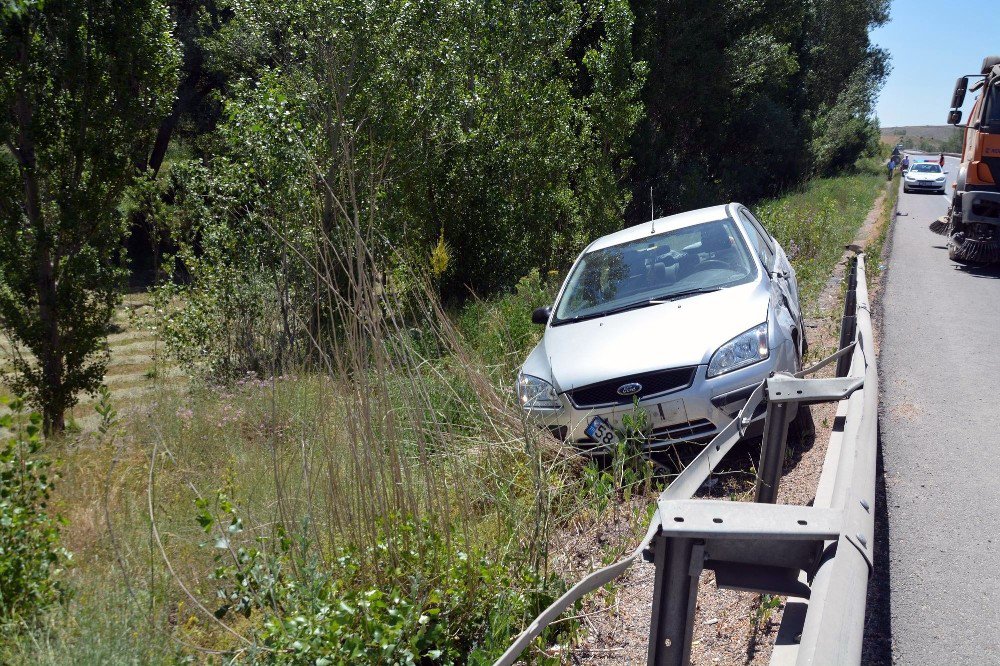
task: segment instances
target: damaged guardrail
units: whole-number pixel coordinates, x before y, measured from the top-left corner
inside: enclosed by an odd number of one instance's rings
[[[839,352],[795,375],[777,374],[759,384],[738,414],[663,491],[644,539],[627,558],[589,574],[544,610],[494,664],[510,666],[541,631],[584,595],[616,579],[642,556],[656,565],[648,654],[649,666],[688,664],[692,645],[694,611],[700,575],[704,569],[713,570],[719,587],[788,597],[772,655],[771,664],[860,664],[867,585],[872,568],[873,520],[877,434],[878,377],[863,255],[852,259]],[[840,402],[813,506],[776,505],[789,424],[799,405]],[[754,502],[690,499],[743,434],[762,400],[767,405]],[[837,377],[810,379],[804,378],[831,363],[837,361]]]

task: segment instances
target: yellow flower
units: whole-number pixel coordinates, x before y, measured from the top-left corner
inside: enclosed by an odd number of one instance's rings
[[[443,229],[437,244],[431,252],[430,260],[430,264],[432,272],[436,277],[441,277],[447,270],[449,265],[451,252],[450,248],[444,238]]]

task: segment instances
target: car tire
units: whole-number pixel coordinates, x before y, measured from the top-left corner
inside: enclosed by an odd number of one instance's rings
[[[904,184],[903,188],[903,192],[905,193],[909,193],[910,191],[908,187]]]

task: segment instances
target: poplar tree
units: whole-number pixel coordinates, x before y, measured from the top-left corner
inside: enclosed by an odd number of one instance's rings
[[[64,429],[66,410],[75,404],[81,391],[94,391],[101,383],[109,358],[106,341],[114,310],[120,299],[124,275],[123,244],[127,226],[118,206],[124,193],[139,174],[134,164],[149,150],[158,122],[171,110],[179,56],[168,11],[160,0],[48,0],[7,4],[0,14],[0,229],[0,326],[14,347],[14,367],[5,379],[13,389],[28,396],[43,412],[45,431],[50,434]]]

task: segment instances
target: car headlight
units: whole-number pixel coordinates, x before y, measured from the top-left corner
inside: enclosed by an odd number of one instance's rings
[[[945,176],[941,176],[937,178],[936,177],[936,182],[943,182],[946,180]]]
[[[520,374],[517,382],[518,400],[524,410],[542,409],[559,409],[561,405],[553,386],[548,382],[532,375]]]
[[[769,357],[768,336],[768,326],[765,322],[737,336],[720,347],[712,356],[707,371],[707,377],[713,377],[754,364]]]

